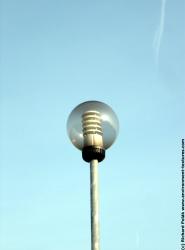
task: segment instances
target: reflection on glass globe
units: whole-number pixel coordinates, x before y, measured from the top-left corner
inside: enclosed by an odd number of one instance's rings
[[[99,146],[105,149],[109,148],[115,140],[117,136],[119,128],[119,124],[118,119],[116,115],[112,109],[107,104],[97,101],[89,101],[82,103],[75,108],[71,113],[68,119],[67,124],[67,129],[69,137],[74,146],[81,150],[86,146],[93,145]]]

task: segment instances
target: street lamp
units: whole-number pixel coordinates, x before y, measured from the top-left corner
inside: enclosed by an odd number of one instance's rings
[[[109,148],[113,143],[117,136],[119,128],[119,123],[116,115],[112,109],[107,104],[97,101],[87,101],[79,105],[73,110],[69,116],[67,123],[67,129],[69,137],[71,141],[75,147],[82,151],[82,157],[86,162],[90,162],[90,182],[91,186],[90,190],[91,198],[91,250],[99,250],[99,215],[98,192],[98,162],[101,162],[105,157],[105,150]]]

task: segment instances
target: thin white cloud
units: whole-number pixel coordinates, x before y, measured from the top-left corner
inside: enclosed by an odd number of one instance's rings
[[[140,246],[140,236],[138,232],[136,232],[136,248],[139,248]]]
[[[159,26],[156,31],[155,34],[153,42],[153,45],[155,53],[155,60],[157,65],[158,65],[159,57],[160,50],[161,44],[162,39],[164,30],[165,20],[166,4],[166,0],[162,0],[161,6],[161,10],[160,21]]]

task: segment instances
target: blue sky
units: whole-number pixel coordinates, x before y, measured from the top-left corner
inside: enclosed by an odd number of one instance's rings
[[[116,142],[106,153],[106,158],[99,166],[100,184],[101,249],[113,250],[172,250],[180,248],[180,188],[181,140],[184,136],[185,119],[184,115],[185,57],[185,19],[184,15],[185,5],[183,0],[149,1],[144,0],[138,1],[103,0],[97,1],[61,1],[57,0],[49,1],[40,0],[26,1],[0,0],[0,103],[0,249],[5,250],[83,250],[90,249],[89,169],[89,165],[81,160],[81,152],[73,147],[68,138],[66,130],[66,122],[69,114],[74,107],[83,101],[96,100],[105,102],[111,106],[118,115],[120,123],[120,132]]]

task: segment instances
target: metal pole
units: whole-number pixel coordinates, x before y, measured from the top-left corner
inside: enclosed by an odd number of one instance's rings
[[[100,242],[99,235],[99,203],[98,184],[98,160],[92,160],[90,163],[90,181],[91,189],[90,187],[91,199],[91,250],[100,250],[100,245],[99,240]]]

